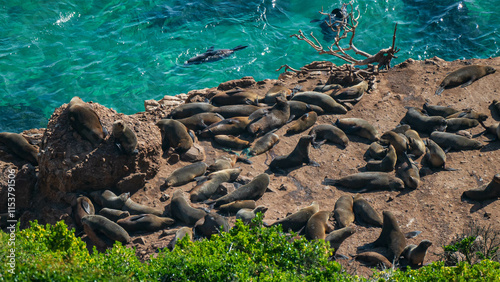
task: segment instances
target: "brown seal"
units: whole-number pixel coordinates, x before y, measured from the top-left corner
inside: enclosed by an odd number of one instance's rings
[[[305,114],[298,119],[292,122],[290,127],[287,129],[286,133],[287,135],[291,135],[303,132],[304,131],[311,127],[316,123],[317,119],[317,114],[313,111],[312,111]]]
[[[349,140],[345,133],[340,129],[333,125],[327,124],[322,124],[313,127],[309,132],[308,135],[314,136],[311,142],[314,148],[318,148],[327,141],[332,143],[341,145],[345,148],[348,144]]]
[[[311,91],[302,92],[298,93],[292,97],[291,101],[300,101],[309,104],[315,105],[320,107],[324,110],[325,114],[343,114],[347,113],[347,109],[345,107],[338,103],[332,98],[328,95],[323,93]]]
[[[346,176],[337,180],[325,178],[323,183],[326,185],[339,185],[351,189],[359,190],[361,192],[379,189],[383,189],[400,190],[404,188],[404,184],[402,180],[388,173],[384,172],[362,172]]]
[[[353,199],[351,196],[345,195],[343,196],[342,196],[336,201],[334,209],[334,217],[337,224],[340,228],[342,228],[348,226],[352,223],[353,223],[355,218],[353,210]]]
[[[216,107],[208,103],[204,103],[200,102],[198,103],[189,103],[183,104],[179,106],[172,110],[168,117],[174,119],[180,119],[185,118],[201,113],[210,112],[217,108]]]
[[[361,81],[361,82],[353,86],[347,88],[341,89],[337,91],[332,93],[333,94],[329,95],[337,101],[346,102],[357,102],[362,98],[364,94],[368,89],[368,83],[365,81]]]
[[[356,232],[356,230],[351,226],[347,227],[345,227],[331,232],[325,237],[325,241],[329,243],[330,247],[334,249],[333,254],[335,254],[340,246],[345,240]]]
[[[382,227],[383,221],[378,212],[376,212],[374,208],[369,204],[367,200],[363,198],[359,193],[353,198],[353,209],[355,216],[357,222],[364,224],[371,225],[377,227]]]
[[[81,196],[77,198],[77,204],[75,207],[75,216],[76,222],[78,226],[82,226],[81,219],[82,218],[87,215],[93,215],[95,214],[95,210],[93,205],[91,201],[88,197],[82,196]]]
[[[90,194],[94,201],[98,203],[100,206],[115,209],[122,209],[125,203],[129,198],[130,197],[130,193],[123,193],[119,196],[118,196],[111,191],[110,190],[106,190],[102,192],[100,191],[95,191],[90,193]]]
[[[246,128],[250,122],[249,117],[231,117],[233,118],[228,118],[219,122],[212,124],[201,131],[197,134],[201,137],[207,138],[218,135],[238,135],[245,132]]]
[[[441,148],[457,150],[472,150],[481,149],[484,145],[480,141],[474,140],[458,135],[452,133],[444,132],[439,132],[435,131],[430,135],[430,139],[437,143]]]
[[[499,197],[500,197],[500,173],[499,173],[495,175],[494,176],[492,180],[489,184],[485,184],[476,189],[465,191],[463,194],[463,196],[476,201],[481,201],[491,199],[495,199]]]
[[[268,167],[274,172],[284,169],[299,166],[303,164],[303,163],[310,164],[312,163],[309,157],[309,146],[313,137],[309,135],[301,137],[293,151],[290,154],[282,156],[278,156],[272,160]]]
[[[411,161],[407,155],[404,155],[404,161],[402,161],[398,168],[397,173],[403,181],[407,187],[414,189],[417,189],[420,183],[420,179],[419,170],[417,166]]]
[[[289,215],[284,218],[273,223],[271,226],[281,225],[283,231],[288,232],[289,230],[297,232],[304,227],[307,223],[311,216],[319,211],[319,207],[317,203],[314,202],[309,206],[301,209],[293,214]]]
[[[392,264],[387,258],[380,254],[375,252],[364,252],[354,256],[354,260],[355,259],[364,263],[368,266],[377,266],[381,268],[381,269],[385,269],[392,268]]]
[[[140,215],[135,215],[124,218],[117,221],[119,225],[129,232],[146,231],[154,232],[165,228],[174,224],[176,222],[172,219],[167,217],[161,217],[151,214],[142,214]]]
[[[406,246],[401,255],[407,259],[410,266],[416,266],[423,265],[423,263],[427,250],[432,244],[433,243],[428,240],[422,240],[419,244],[418,246],[413,244]]]
[[[214,172],[208,175],[206,181],[200,184],[195,186],[190,192],[190,200],[193,202],[197,202],[206,200],[210,198],[218,189],[219,185],[225,182],[232,182],[238,177],[242,170],[241,168],[233,168]]]
[[[94,110],[79,97],[75,96],[71,100],[67,107],[69,120],[70,124],[75,131],[83,138],[91,142],[94,147],[101,143],[104,139],[107,133],[105,129],[102,125],[99,117]]]
[[[426,102],[423,106],[423,108],[427,113],[430,116],[438,116],[445,117],[445,118],[449,116],[459,112],[459,111],[450,107],[434,105],[430,105],[427,103]]]
[[[423,159],[424,165],[436,168],[444,168],[446,160],[446,155],[442,148],[440,146],[430,139],[426,139],[428,140],[425,140],[426,148],[426,154],[425,154]]]
[[[260,199],[267,189],[270,181],[269,175],[264,173],[255,177],[252,181],[247,184],[242,186],[236,190],[207,204],[215,203],[215,207],[235,201],[240,200],[256,200]]]
[[[376,247],[384,247],[388,249],[389,253],[389,257],[388,257],[390,261],[398,261],[401,254],[406,246],[406,240],[405,235],[401,232],[400,228],[396,219],[392,213],[388,211],[383,211],[383,225],[381,233],[377,240],[372,243]]]
[[[260,107],[253,105],[229,105],[225,106],[221,106],[216,108],[211,111],[217,113],[226,118],[226,119],[239,116],[249,116],[254,112],[259,109],[260,109]]]
[[[4,133],[0,133],[0,143],[2,143],[10,149],[14,154],[23,159],[29,162],[33,165],[38,165],[37,157],[38,153],[38,149],[27,141],[25,137],[20,134],[14,133],[2,132]]]
[[[233,168],[236,163],[238,157],[235,154],[227,156],[222,156],[216,159],[212,165],[208,166],[207,171],[213,172],[222,170],[227,169]]]
[[[444,131],[446,128],[446,123],[447,125],[446,119],[440,116],[427,116],[422,113],[422,110],[413,107],[409,107],[405,116],[403,119],[406,123],[410,125],[412,129],[422,133],[430,133],[434,131]]]
[[[207,238],[211,238],[211,235],[220,233],[222,231],[229,232],[229,224],[226,218],[214,212],[210,212],[202,218],[196,222],[194,228],[196,235],[200,235]]]
[[[101,215],[115,222],[120,219],[123,218],[130,216],[130,214],[128,211],[124,211],[115,209],[107,208],[103,208],[99,211],[99,215]]]
[[[181,186],[188,183],[192,181],[197,177],[205,174],[207,168],[207,164],[203,162],[198,162],[179,168],[175,170],[166,178],[165,183],[165,187],[161,190],[165,190],[168,187],[174,187]]]
[[[236,214],[236,219],[240,219],[243,223],[247,224],[251,222],[251,220],[255,218],[257,214],[257,213],[261,212],[263,215],[268,209],[268,208],[263,206],[259,206],[254,209],[250,209],[244,208],[239,210]]]
[[[394,170],[397,160],[397,155],[393,145],[389,145],[389,149],[387,152],[386,156],[381,160],[373,160],[368,162],[366,166],[366,170],[371,171],[390,172]]]
[[[162,119],[155,124],[160,128],[163,142],[162,145],[163,150],[166,151],[171,147],[175,149],[178,153],[183,153],[189,150],[193,145],[193,137],[189,133],[187,128],[180,122],[176,120],[170,119]]]
[[[261,101],[269,105],[276,103],[276,99],[277,97],[281,97],[286,98],[291,95],[292,91],[288,88],[282,85],[273,85],[275,86],[271,87],[265,95],[265,98]]]
[[[396,152],[397,155],[400,156],[404,154],[408,150],[409,146],[407,138],[403,135],[395,132],[393,131],[387,131],[382,135],[380,139],[384,142],[391,144],[394,148]]]
[[[261,136],[268,132],[281,127],[286,124],[290,117],[290,108],[287,100],[279,96],[276,100],[276,104],[270,109],[268,113],[259,119],[253,121],[247,126],[247,131],[256,136]]]
[[[118,120],[113,123],[112,132],[113,137],[114,135],[116,145],[120,148],[120,150],[126,154],[131,155],[137,154],[138,150],[136,149],[137,145],[137,138],[135,132],[128,127],[123,120]]]
[[[101,247],[105,247],[107,244],[101,239],[100,234],[104,234],[108,238],[114,243],[114,241],[119,241],[123,243],[127,243],[130,241],[130,237],[126,230],[116,223],[102,216],[98,215],[87,215],[82,218],[81,221],[84,227],[84,230],[87,235],[97,246]]]
[[[465,87],[471,84],[475,81],[489,74],[495,73],[496,70],[492,67],[489,66],[473,65],[469,66],[463,67],[447,75],[441,83],[438,89],[436,90],[435,95],[439,95],[446,89],[454,88],[458,86]]]
[[[369,149],[368,147],[368,152],[371,158],[379,160],[383,159],[386,156],[389,149],[389,148],[385,146],[379,141],[376,141],[371,143]]]
[[[308,112],[313,111],[317,113],[319,115],[323,115],[325,111],[320,107],[316,105],[309,104],[299,101],[289,101],[290,111],[290,116],[295,116],[293,117],[297,118]]]
[[[159,216],[163,215],[163,211],[147,206],[134,202],[131,198],[127,199],[127,200],[121,210],[128,211],[133,215],[142,214],[152,214],[158,216]]]
[[[454,132],[471,128],[475,127],[479,125],[479,121],[475,119],[463,118],[449,118],[445,121],[447,122],[447,126],[446,131],[449,132]]]
[[[305,231],[305,235],[306,239],[311,240],[319,239],[324,240],[326,236],[326,234],[334,230],[328,222],[330,216],[330,212],[326,211],[318,211],[309,218],[306,225]]]
[[[491,104],[491,107],[494,109],[496,109],[497,114],[500,115],[500,101],[496,100],[493,100]]]
[[[279,143],[279,136],[277,135],[272,131],[267,133],[263,136],[256,140],[255,142],[250,149],[248,153],[249,155],[254,156],[259,155],[266,152],[272,148],[278,143]]]
[[[411,129],[405,131],[404,134],[408,139],[408,143],[410,152],[415,158],[419,158],[421,156],[425,153],[425,145],[423,141],[417,131]]]
[[[176,120],[180,122],[189,130],[192,130],[196,132],[206,129],[209,126],[213,124],[221,121],[225,119],[220,115],[216,113],[208,112],[204,113],[202,113],[196,114],[192,116],[181,119]]]
[[[347,134],[354,134],[367,139],[371,141],[375,141],[379,140],[378,132],[375,127],[365,120],[358,118],[346,118],[342,119],[338,119],[335,124],[339,128]]]
[[[218,135],[214,136],[214,141],[220,145],[231,148],[236,150],[240,150],[246,148],[250,146],[250,142],[239,138],[232,135]]]
[[[184,198],[182,190],[176,190],[173,194],[170,205],[171,214],[174,219],[191,226],[195,224],[198,220],[202,218],[207,214],[205,211],[191,207],[185,198]]]
[[[225,93],[219,93],[214,96],[210,99],[210,103],[214,105],[220,106],[240,104],[256,104],[259,98],[258,94],[252,91],[236,90],[238,91],[229,91]]]
[[[489,115],[475,111],[472,109],[468,108],[456,113],[446,117],[447,119],[456,118],[464,118],[477,120],[479,122],[483,122],[487,120]]]
[[[170,242],[168,245],[168,247],[171,251],[172,250],[175,248],[176,243],[185,237],[188,236],[190,242],[191,241],[193,240],[193,233],[191,228],[187,227],[182,227],[176,231],[175,236]]]
[[[225,213],[234,214],[238,212],[239,210],[244,208],[248,209],[252,209],[252,210],[256,208],[256,202],[253,200],[239,200],[226,204],[222,205],[219,207],[219,211]]]

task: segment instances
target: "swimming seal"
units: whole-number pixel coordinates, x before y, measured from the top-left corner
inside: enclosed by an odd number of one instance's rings
[[[171,214],[174,219],[179,221],[190,226],[194,225],[198,220],[202,218],[207,214],[205,211],[191,207],[185,198],[184,198],[182,190],[176,190],[173,194],[170,205]]]
[[[190,242],[193,238],[193,233],[191,228],[187,227],[181,227],[180,229],[176,231],[175,236],[172,240],[168,245],[168,247],[171,251],[172,250],[174,249],[177,242],[183,238],[187,236],[188,236]]]
[[[89,215],[93,215],[95,214],[95,210],[93,205],[91,201],[88,197],[82,196],[81,196],[77,198],[77,204],[75,207],[75,216],[76,222],[78,226],[82,226],[82,224],[81,220],[84,216]]]
[[[388,188],[392,190],[400,190],[404,188],[404,184],[402,180],[388,173],[384,172],[362,172],[346,176],[337,180],[325,178],[323,182],[324,185],[339,185],[351,189],[359,190],[359,192],[363,192],[371,190],[384,189]]]
[[[197,177],[205,174],[207,168],[207,164],[203,162],[197,162],[192,164],[179,168],[173,171],[170,176],[169,175],[165,181],[165,186],[164,190],[168,187],[174,187],[181,186],[188,183],[192,181]]]
[[[319,239],[324,240],[326,236],[326,233],[333,231],[333,228],[328,224],[328,220],[331,212],[325,211],[319,211],[312,215],[307,222],[305,230],[305,235],[306,239],[311,240]]]
[[[115,222],[120,219],[130,216],[130,214],[128,211],[124,211],[115,209],[107,208],[103,208],[99,211],[99,215],[103,216]]]
[[[138,153],[137,146],[137,138],[135,132],[128,127],[123,120],[118,120],[113,123],[112,129],[112,133],[115,139],[115,142],[122,152],[129,155],[134,155]]]
[[[401,254],[406,246],[406,240],[405,235],[401,232],[400,228],[396,219],[392,213],[388,211],[383,211],[383,224],[381,233],[377,240],[372,243],[375,247],[384,247],[388,249],[389,253],[389,257],[388,257],[390,261],[398,261]]]
[[[284,232],[288,232],[290,230],[297,232],[304,227],[307,223],[311,216],[319,211],[319,207],[317,203],[313,202],[310,206],[302,208],[298,211],[292,214],[287,216],[284,218],[273,223],[271,226],[281,225]]]
[[[97,202],[100,206],[105,207],[121,210],[125,203],[129,198],[130,197],[130,193],[123,193],[119,196],[118,196],[111,191],[110,190],[106,190],[102,192],[100,191],[95,191],[90,193],[91,197],[95,200],[93,201]]]
[[[227,182],[232,182],[238,177],[242,170],[240,167],[235,169],[231,168],[232,169],[228,169],[214,172],[207,176],[208,180],[194,187],[190,192],[190,198],[191,202],[197,202],[206,200],[210,198],[218,189],[220,184]]]
[[[500,173],[499,173],[495,175],[494,176],[492,180],[489,184],[485,184],[476,189],[465,191],[463,194],[463,196],[476,201],[481,201],[491,199],[495,199],[500,196]]]
[[[310,164],[312,163],[309,157],[309,145],[313,137],[309,135],[301,137],[293,151],[290,154],[282,156],[278,156],[274,159],[273,159],[269,165],[270,169],[275,172],[279,171],[283,169],[294,167],[302,165],[303,163]]]
[[[192,116],[176,120],[182,123],[188,130],[192,130],[196,132],[206,129],[209,126],[213,124],[221,121],[225,119],[220,115],[216,113],[208,112],[204,112],[206,113],[202,113],[196,114]]]
[[[218,135],[214,136],[214,141],[220,145],[237,150],[241,150],[250,146],[250,142],[239,138],[232,135]]]
[[[102,216],[98,215],[87,215],[82,218],[81,221],[84,227],[85,232],[90,239],[97,245],[101,247],[105,247],[106,243],[99,237],[99,233],[103,234],[114,242],[114,241],[118,241],[123,243],[127,243],[130,241],[130,237],[126,230],[116,223]]]
[[[220,212],[227,213],[231,214],[236,213],[241,209],[245,208],[246,209],[250,209],[252,210],[256,208],[256,202],[253,200],[239,200],[232,202],[220,206],[219,209]]]
[[[266,152],[272,148],[278,143],[279,143],[279,136],[277,135],[272,131],[267,133],[263,136],[256,140],[255,142],[250,149],[248,153],[249,155],[254,156],[259,155]]]
[[[256,217],[257,213],[260,212],[263,214],[268,210],[268,208],[263,206],[259,206],[252,210],[253,209],[249,209],[245,208],[239,210],[236,214],[236,219],[240,219],[243,223],[247,224],[251,222],[252,219]]]
[[[446,119],[440,116],[432,116],[430,117],[423,114],[421,110],[413,107],[409,107],[405,116],[403,120],[410,125],[412,129],[422,133],[430,133],[434,131],[445,131],[447,123]]]
[[[249,46],[238,45],[232,49],[219,49],[215,50],[213,45],[205,52],[201,54],[191,58],[186,61],[185,65],[198,64],[204,63],[207,62],[214,62],[220,60],[229,56],[235,52],[236,51],[241,50]]]
[[[142,214],[152,214],[157,216],[161,216],[163,215],[163,211],[147,206],[137,203],[130,198],[125,202],[125,203],[121,209],[129,212],[133,215]]]
[[[247,127],[247,131],[256,136],[260,136],[274,129],[279,128],[285,124],[286,124],[290,117],[290,108],[286,99],[282,97],[276,97],[276,103],[271,110],[270,108],[269,113],[268,113],[259,119],[251,122]]]
[[[187,128],[180,122],[176,120],[170,119],[162,119],[156,123],[160,130],[162,135],[162,148],[165,152],[171,147],[179,153],[183,153],[189,150],[193,145],[193,137],[189,133]]]
[[[202,218],[196,222],[194,228],[196,235],[200,235],[209,239],[211,238],[211,235],[220,233],[221,231],[225,232],[229,232],[229,224],[226,218],[214,212],[210,212]]]
[[[331,232],[325,237],[325,241],[329,243],[330,247],[334,249],[333,254],[335,255],[337,251],[340,246],[345,240],[356,232],[356,230],[351,226],[347,227],[345,227]]]
[[[79,97],[75,96],[71,100],[67,107],[69,120],[71,126],[82,138],[87,140],[92,143],[94,147],[101,143],[104,139],[107,133],[105,129],[100,121],[99,117],[94,110]]]
[[[265,192],[269,184],[270,180],[269,175],[262,173],[254,178],[252,181],[247,184],[242,186],[236,190],[211,202],[206,204],[210,204],[214,203],[215,207],[232,202],[238,200],[256,200],[260,199]]]
[[[428,240],[422,240],[419,244],[418,246],[413,244],[406,246],[401,255],[407,259],[410,266],[414,266],[423,265],[423,263],[427,250],[432,244],[433,243]]]
[[[305,114],[298,119],[292,122],[291,126],[287,129],[286,133],[287,135],[291,135],[303,132],[304,131],[311,127],[316,123],[317,119],[317,114],[313,111],[312,111]]]
[[[378,141],[379,139],[378,132],[375,127],[365,120],[358,118],[346,118],[342,119],[338,119],[335,123],[335,127],[336,126],[342,130],[347,134],[354,134],[367,139],[371,141]]]
[[[172,110],[168,116],[168,118],[175,119],[181,119],[189,117],[197,114],[209,112],[212,112],[216,107],[208,103],[201,102],[197,102],[195,103],[188,103],[178,106]]]
[[[343,146],[344,148],[349,144],[349,140],[345,133],[340,129],[333,125],[326,124],[322,124],[313,127],[309,132],[308,135],[310,135],[314,138],[311,141],[312,146],[315,148],[320,148],[325,142],[329,142]]]
[[[489,66],[474,65],[470,66],[463,67],[453,72],[446,76],[439,86],[434,95],[439,95],[446,89],[454,88],[458,86],[465,87],[471,84],[475,81],[489,74],[495,73],[496,70],[492,67]]]
[[[481,149],[484,145],[480,141],[474,140],[458,135],[451,133],[434,131],[436,132],[431,133],[430,138],[435,142],[442,148],[457,150],[472,150]]]
[[[161,217],[151,214],[142,214],[140,215],[135,215],[124,218],[117,221],[117,224],[124,228],[127,232],[147,231],[154,232],[166,228],[166,227],[174,224],[176,222],[172,219],[167,217]]]
[[[363,198],[359,193],[353,198],[353,209],[355,216],[357,222],[377,227],[382,227],[383,221],[379,214],[375,210],[368,202],[367,200]]]
[[[14,154],[23,159],[29,162],[33,165],[38,165],[37,154],[38,156],[38,149],[27,141],[25,137],[20,134],[4,132],[0,134],[0,143],[2,143],[10,149]]]
[[[305,92],[300,92],[293,96],[292,101],[300,101],[309,104],[315,105],[320,107],[324,110],[325,114],[343,114],[347,113],[347,109],[343,106],[335,101],[334,99],[327,95],[319,92],[309,91]]]
[[[334,217],[337,224],[340,228],[342,228],[348,226],[352,223],[353,223],[355,218],[353,210],[353,199],[351,196],[345,195],[343,196],[342,196],[336,201],[334,209]]]

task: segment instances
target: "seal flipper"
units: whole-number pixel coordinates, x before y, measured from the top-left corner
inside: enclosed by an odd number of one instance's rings
[[[404,235],[406,239],[416,238],[414,237],[418,236],[421,233],[423,232],[421,231],[414,231],[406,233]]]
[[[232,49],[232,51],[236,51],[244,49],[248,47],[248,46],[239,45],[235,47]]]
[[[445,87],[441,86],[436,90],[435,95],[441,95],[441,94],[444,90],[444,88]]]
[[[474,82],[474,79],[472,79],[468,81],[461,85],[460,87],[464,88],[470,85]]]
[[[334,186],[337,185],[338,181],[334,179],[327,178],[325,177],[322,183],[324,185]]]

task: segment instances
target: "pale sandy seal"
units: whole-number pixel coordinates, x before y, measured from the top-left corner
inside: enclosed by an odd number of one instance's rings
[[[225,217],[218,214],[214,212],[210,212],[203,217],[195,223],[194,229],[197,236],[202,236],[208,238],[210,238],[212,234],[217,234],[223,231],[225,232],[229,232],[229,225],[228,221]]]
[[[447,126],[446,131],[449,132],[455,132],[461,130],[469,129],[475,127],[479,125],[479,121],[475,119],[463,118],[449,118],[445,121],[447,122]]]
[[[84,216],[89,215],[93,215],[95,214],[95,210],[93,205],[91,201],[88,197],[82,196],[81,196],[77,198],[77,204],[75,207],[75,217],[77,225],[80,226],[82,225],[81,220]]]
[[[378,266],[382,269],[385,269],[392,268],[392,264],[387,258],[380,254],[375,252],[364,252],[354,256],[354,260],[355,259],[364,263],[368,266]]]
[[[134,202],[131,198],[127,199],[127,200],[122,208],[122,210],[129,211],[132,215],[143,214],[152,214],[158,216],[159,216],[163,215],[163,211],[162,211],[158,209],[147,206]]]
[[[225,147],[237,150],[241,150],[250,146],[250,142],[246,140],[244,140],[232,135],[217,135],[215,136],[214,137],[214,141],[220,145],[224,147]]]
[[[194,225],[197,221],[205,216],[206,212],[202,210],[191,207],[185,198],[184,198],[182,190],[176,190],[173,194],[170,205],[171,214],[174,219],[179,221],[190,226]]]
[[[130,197],[130,193],[122,193],[122,194],[118,196],[111,191],[110,190],[106,190],[102,192],[100,191],[95,191],[90,193],[91,196],[100,206],[115,209],[121,209],[129,198]]]
[[[437,143],[441,148],[457,150],[472,150],[481,149],[484,145],[480,141],[471,139],[458,135],[452,133],[435,131],[430,135],[430,139]]]
[[[232,169],[227,169],[219,171],[214,172],[208,175],[206,181],[195,186],[190,192],[190,200],[193,202],[197,202],[206,200],[210,198],[218,189],[220,184],[227,182],[232,182],[238,177],[242,170],[241,168],[230,168]]]
[[[282,225],[282,230],[286,232],[290,230],[296,232],[297,232],[305,226],[312,215],[318,212],[319,208],[318,204],[314,202],[309,206],[301,209],[293,214],[289,215],[284,218],[273,223],[271,226]]]
[[[231,214],[236,213],[241,209],[246,208],[246,209],[250,209],[252,210],[256,208],[256,202],[253,200],[237,200],[220,206],[219,209],[220,212],[227,213]]]
[[[348,226],[352,223],[353,223],[355,218],[353,210],[353,199],[351,196],[345,195],[339,198],[336,202],[334,208],[334,217],[337,224],[340,228],[342,228]]]
[[[354,134],[367,139],[371,141],[375,141],[379,140],[379,136],[378,132],[375,127],[365,120],[358,118],[345,118],[343,119],[338,119],[335,124],[339,128],[347,134]]]
[[[394,147],[395,150],[397,155],[400,156],[406,153],[409,148],[408,140],[407,139],[404,135],[396,133],[397,132],[391,131],[386,131],[380,138],[381,140],[386,142],[390,144]]]
[[[466,197],[473,200],[480,201],[491,199],[495,199],[499,197],[500,197],[500,173],[499,173],[495,175],[494,176],[491,182],[487,184],[485,184],[476,189],[465,191],[462,195]]]
[[[83,138],[87,140],[93,144],[94,147],[101,143],[104,139],[107,133],[100,120],[96,112],[79,97],[75,96],[71,100],[67,107],[69,120],[70,124],[75,131]]]
[[[401,231],[398,223],[396,219],[392,213],[388,211],[383,211],[383,225],[382,230],[377,240],[372,243],[376,247],[384,247],[388,249],[389,253],[389,257],[388,257],[390,261],[397,261],[406,246],[406,240],[405,236]]]
[[[205,174],[207,168],[207,164],[203,162],[198,162],[179,168],[175,170],[166,178],[165,183],[165,187],[164,191],[167,187],[174,187],[181,186],[188,183],[192,181],[197,177]]]
[[[347,109],[345,107],[338,103],[332,98],[328,95],[318,92],[310,91],[302,92],[295,94],[291,100],[296,101],[300,101],[309,104],[315,105],[320,107],[324,110],[325,114],[343,114],[347,113]]]
[[[268,167],[274,172],[284,169],[299,166],[303,164],[303,163],[310,164],[312,163],[309,157],[309,146],[313,137],[309,135],[301,137],[293,151],[290,154],[282,156],[278,156],[272,160]]]
[[[120,219],[123,218],[130,216],[130,213],[127,211],[120,210],[108,208],[103,208],[99,211],[99,215],[101,215],[115,222]]]
[[[210,99],[210,103],[214,105],[221,106],[229,105],[244,104],[256,104],[259,98],[258,94],[252,91],[245,91],[229,91],[225,93],[219,93],[214,96]]]
[[[185,118],[201,113],[209,112],[213,111],[216,107],[208,103],[204,103],[200,102],[198,103],[189,103],[183,104],[179,106],[172,110],[168,117],[174,119],[180,119]]]
[[[265,95],[265,98],[261,101],[269,105],[276,103],[276,99],[277,97],[281,97],[286,98],[291,95],[292,91],[289,88],[282,85],[275,85],[269,89]]]
[[[162,147],[164,151],[167,151],[170,147],[174,148],[177,152],[182,153],[188,151],[193,145],[193,138],[188,131],[188,130],[183,124],[176,120],[170,119],[162,119],[155,124],[159,127],[162,134]]]
[[[113,241],[120,241],[118,242],[126,243],[130,241],[130,237],[126,230],[116,223],[102,216],[98,215],[87,215],[82,218],[81,221],[84,227],[84,230],[88,237],[97,245],[101,247],[105,247],[106,243],[100,238],[99,234],[104,234],[108,238]]]
[[[419,244],[418,246],[413,244],[406,246],[401,255],[407,259],[409,264],[409,265],[414,266],[423,265],[423,263],[427,250],[432,244],[433,243],[428,240],[422,240]]]
[[[141,214],[139,215],[135,215],[124,218],[117,221],[119,225],[129,232],[145,231],[149,231],[153,232],[164,229],[169,226],[173,225],[175,223],[174,219],[166,217],[161,217],[151,214]]]
[[[306,130],[311,127],[316,123],[317,119],[317,114],[313,111],[312,111],[303,115],[298,119],[292,122],[290,127],[287,129],[286,134],[289,135],[300,133]]]
[[[436,168],[443,168],[445,165],[446,159],[446,155],[444,151],[440,146],[430,139],[426,139],[428,140],[425,140],[426,148],[426,154],[424,155],[423,162],[424,165]]]
[[[356,232],[356,230],[351,226],[347,227],[345,227],[331,232],[325,237],[325,241],[329,243],[330,247],[334,249],[334,254],[336,253],[340,246],[345,240]]]
[[[371,225],[377,227],[382,227],[383,221],[381,217],[378,212],[376,212],[374,208],[369,204],[367,200],[363,198],[359,193],[353,198],[353,209],[355,216],[357,222],[364,224]]]
[[[259,155],[266,152],[275,146],[279,141],[279,136],[272,131],[267,133],[263,136],[256,140],[252,146],[251,147],[248,153],[249,155],[254,156]]]
[[[323,115],[325,112],[322,108],[316,105],[309,104],[299,101],[289,101],[290,111],[290,115],[295,117],[296,118],[297,118],[308,112],[313,111],[317,113],[319,115]]]
[[[247,131],[254,135],[259,136],[263,135],[268,132],[280,127],[287,123],[290,117],[290,107],[287,100],[281,97],[276,98],[276,103],[270,111],[269,109],[269,113],[257,120],[252,121],[247,127]]]
[[[444,131],[446,128],[446,123],[447,125],[446,119],[440,116],[432,116],[430,117],[423,114],[421,110],[413,107],[409,107],[405,116],[403,120],[410,125],[412,129],[422,133],[430,133],[434,131]]]
[[[338,185],[361,192],[373,190],[382,189],[400,190],[404,188],[404,184],[402,180],[388,173],[382,172],[362,172],[354,174],[336,180],[327,178],[325,178],[323,183],[326,185]]]
[[[201,131],[197,134],[202,137],[207,138],[218,135],[238,135],[245,132],[246,128],[250,122],[250,119],[247,117],[231,117],[233,118],[228,118],[219,122],[212,124]]]
[[[337,92],[331,94],[331,97],[335,99],[336,101],[347,102],[356,102],[360,100],[368,89],[368,84],[366,81],[362,81],[362,82],[350,87],[338,90]]]
[[[188,129],[197,132],[205,129],[209,126],[213,124],[221,121],[225,119],[220,115],[219,114],[210,112],[205,112],[207,113],[202,113],[196,114],[192,116],[181,119],[176,120],[180,122]]]
[[[242,186],[236,190],[209,203],[209,204],[214,203],[215,207],[235,201],[240,200],[256,200],[260,199],[267,189],[270,181],[269,175],[264,173],[255,177],[252,181],[247,184]]]
[[[316,126],[315,126],[309,131],[308,135],[311,135],[313,138],[311,142],[314,148],[318,148],[326,142],[329,142],[343,146],[344,148],[348,145],[349,141],[348,137],[346,135],[342,130],[337,127],[333,125],[327,124],[321,124]]]
[[[366,170],[371,171],[390,172],[394,170],[397,160],[397,155],[393,145],[389,145],[389,149],[387,152],[385,157],[381,160],[373,160],[368,162],[366,166]]]
[[[130,155],[137,154],[138,150],[136,149],[137,145],[137,138],[135,132],[127,126],[123,120],[118,120],[113,123],[112,130],[112,135],[114,136],[116,145],[120,148],[120,150],[126,154]]]
[[[445,117],[445,118],[451,115],[459,112],[460,111],[453,108],[444,106],[432,105],[428,105],[430,104],[426,103],[423,105],[423,109],[427,112],[429,116],[438,116]]]
[[[168,245],[168,247],[171,251],[172,250],[175,248],[176,243],[182,239],[187,236],[189,238],[189,242],[193,240],[193,233],[191,228],[187,227],[182,227],[176,231],[175,236],[170,242]]]
[[[243,223],[247,224],[251,222],[251,220],[255,218],[257,214],[257,213],[261,212],[263,215],[268,209],[268,208],[264,206],[259,206],[254,209],[250,209],[244,208],[239,210],[236,214],[236,219],[240,219]]]
[[[249,116],[254,112],[259,109],[260,109],[260,107],[253,105],[229,105],[225,106],[221,106],[214,109],[211,111],[222,115],[225,119],[240,116]]]
[[[222,156],[216,159],[212,165],[208,166],[207,171],[213,172],[222,170],[227,169],[233,168],[236,163],[237,159],[237,156],[233,154],[234,155]]]
[[[34,146],[29,143],[21,134],[4,132],[0,134],[0,143],[2,143],[16,155],[21,158],[29,162],[33,165],[38,165],[37,155],[39,150]]]
[[[454,88],[458,86],[465,87],[471,84],[475,81],[489,74],[495,73],[496,70],[492,67],[489,66],[473,65],[469,66],[463,67],[447,75],[441,83],[438,89],[436,90],[435,95],[439,95],[446,89]]]
[[[325,211],[319,211],[312,215],[307,222],[305,230],[305,235],[306,239],[311,240],[319,239],[324,241],[326,234],[334,230],[328,222],[329,217],[331,212]]]

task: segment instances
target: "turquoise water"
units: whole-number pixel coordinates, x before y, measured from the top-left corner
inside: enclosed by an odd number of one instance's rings
[[[0,131],[19,132],[28,128],[45,127],[53,110],[77,95],[85,101],[93,101],[127,114],[144,111],[143,101],[217,85],[221,82],[252,75],[256,80],[279,77],[276,69],[285,64],[298,68],[314,60],[331,60],[338,64],[344,63],[330,56],[317,54],[308,44],[289,37],[300,29],[307,33],[313,32],[324,43],[318,23],[309,23],[313,19],[320,19],[318,12],[323,6],[326,12],[340,6],[340,1],[259,0],[233,1],[212,0],[208,1],[185,1],[131,0],[127,1],[75,0],[0,0]],[[358,48],[373,53],[392,44],[393,24],[398,23],[397,46],[401,48],[396,64],[408,58],[423,59],[438,56],[448,60],[467,58],[485,58],[500,55],[499,37],[500,15],[500,0],[454,1],[413,1],[405,0],[363,1],[359,0],[354,4],[360,8],[361,16],[355,42]],[[214,45],[216,49],[231,48],[241,44],[250,46],[220,61],[197,65],[184,66],[185,61]]]

